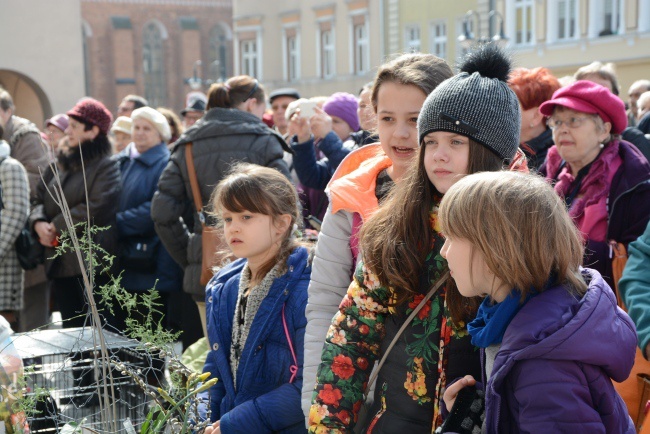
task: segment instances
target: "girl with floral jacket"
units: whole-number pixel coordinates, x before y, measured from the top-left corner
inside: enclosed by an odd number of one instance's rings
[[[506,83],[510,65],[504,54],[495,47],[489,46],[473,52],[465,61],[460,74],[443,82],[427,98],[418,117],[419,146],[416,161],[379,209],[363,226],[360,233],[362,260],[328,331],[310,411],[310,433],[348,432],[355,426],[374,363],[383,356],[399,329],[435,283],[446,274],[447,266],[440,253],[444,241],[438,225],[437,210],[443,195],[457,180],[469,173],[500,170],[505,167],[525,169],[525,160],[518,149],[519,129],[519,103]],[[452,317],[470,320],[478,303],[472,299],[456,312],[449,311],[449,297],[461,297],[449,281],[422,308],[403,332],[378,373],[374,401],[369,410],[369,418],[361,428],[364,433],[431,433],[442,421],[439,404],[448,379],[472,372],[480,374],[479,350],[471,345],[463,320],[452,322]]]

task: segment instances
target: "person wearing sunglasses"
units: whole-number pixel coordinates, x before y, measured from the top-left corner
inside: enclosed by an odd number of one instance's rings
[[[162,173],[158,186],[158,192],[153,196],[151,211],[157,233],[170,254],[185,270],[183,289],[197,302],[202,321],[197,318],[195,311],[182,316],[194,322],[183,326],[183,345],[194,343],[200,336],[201,324],[205,325],[205,285],[200,284],[203,258],[201,232],[201,222],[197,213],[188,213],[188,204],[193,204],[193,199],[186,158],[186,148],[190,143],[194,167],[203,205],[207,204],[214,188],[236,162],[246,162],[277,169],[289,179],[289,170],[283,158],[284,151],[292,152],[279,133],[267,127],[261,120],[266,108],[264,87],[254,78],[246,75],[231,77],[227,82],[213,84],[209,89],[205,115],[201,121],[183,133],[173,149],[170,162]],[[198,328],[199,336],[187,332]]]
[[[598,270],[611,287],[615,287],[612,268],[615,247],[621,242],[624,246],[637,239],[644,231],[650,217],[650,163],[635,146],[621,139],[620,135],[628,124],[624,102],[608,89],[590,81],[580,80],[556,91],[551,99],[540,106],[541,114],[548,117],[547,124],[552,131],[554,146],[549,149],[546,161],[540,169],[541,173],[554,183],[555,191],[564,199],[570,214],[586,241],[585,255],[583,265]]]

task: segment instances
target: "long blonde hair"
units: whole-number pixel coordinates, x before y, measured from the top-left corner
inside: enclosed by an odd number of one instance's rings
[[[563,202],[548,183],[538,176],[509,171],[485,172],[466,176],[450,188],[443,198],[439,210],[440,226],[443,234],[470,241],[474,248],[484,256],[487,265],[495,276],[510,287],[519,289],[524,297],[532,291],[543,291],[551,278],[557,283],[567,284],[572,291],[583,295],[587,288],[579,270],[583,260],[584,246],[583,239],[569,215]]]

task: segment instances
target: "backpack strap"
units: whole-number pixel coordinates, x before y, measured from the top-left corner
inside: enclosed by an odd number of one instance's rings
[[[352,254],[353,260],[353,272],[356,267],[359,250],[359,232],[361,227],[363,223],[362,218],[360,214],[354,211],[352,218],[352,229],[350,239],[350,249]]]
[[[298,370],[298,366],[297,357],[293,347],[292,341],[289,332],[287,324],[285,315],[285,311],[286,303],[282,306],[282,320],[286,338],[289,345],[292,356],[293,361],[293,365],[290,366],[290,371],[292,375],[288,383],[293,383],[297,374]]]

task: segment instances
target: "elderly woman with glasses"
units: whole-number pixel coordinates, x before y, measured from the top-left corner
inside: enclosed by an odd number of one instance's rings
[[[540,105],[540,112],[548,118],[548,125],[552,131],[554,146],[549,150],[546,161],[540,169],[541,173],[554,183],[555,190],[564,200],[571,216],[586,240],[586,252],[583,264],[599,271],[610,285],[614,287],[612,264],[614,248],[619,242],[625,245],[637,239],[644,231],[650,217],[650,164],[634,145],[620,139],[620,135],[627,125],[625,106],[622,100],[603,86],[589,81],[579,81],[556,91],[552,99]]]

